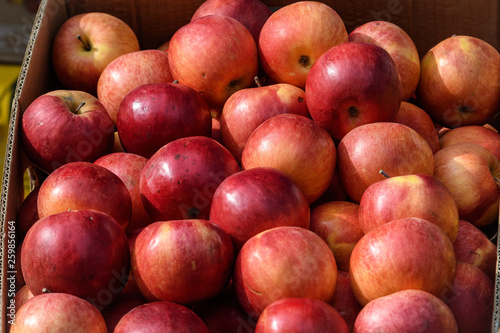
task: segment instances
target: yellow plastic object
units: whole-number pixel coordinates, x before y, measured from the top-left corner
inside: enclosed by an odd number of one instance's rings
[[[4,161],[6,149],[6,141],[8,130],[11,104],[14,93],[17,80],[21,67],[20,65],[4,64],[0,64],[0,170],[3,170]]]

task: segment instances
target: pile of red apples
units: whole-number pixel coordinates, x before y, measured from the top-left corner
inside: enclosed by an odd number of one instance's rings
[[[157,49],[143,49],[133,30],[119,18],[103,13],[87,13],[69,18],[58,30],[52,45],[52,68],[61,86],[35,99],[23,113],[19,140],[24,153],[43,176],[21,205],[17,221],[17,290],[10,332],[401,332],[491,332],[497,256],[495,232],[498,221],[500,188],[500,134],[490,125],[500,110],[500,54],[491,44],[471,36],[450,36],[420,56],[409,34],[391,22],[371,21],[349,32],[335,9],[316,1],[299,1],[273,10],[258,0],[206,0],[189,21],[167,40],[159,40]]]

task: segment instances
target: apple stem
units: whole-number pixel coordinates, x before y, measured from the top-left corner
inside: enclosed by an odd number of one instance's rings
[[[494,178],[494,180],[499,186],[500,184],[500,179],[498,178]]]
[[[81,102],[75,111],[75,114],[78,114],[80,110],[85,104],[85,102]]]
[[[378,172],[386,178],[390,178],[390,176],[382,169]]]
[[[79,33],[77,36],[76,34],[76,37],[83,45],[86,51],[90,51],[91,49],[91,48],[90,44],[85,42]]]
[[[42,288],[42,293],[51,293],[51,291],[46,288]]]
[[[258,76],[255,76],[254,79],[255,84],[256,82],[257,87],[262,87],[262,85]]]
[[[498,231],[496,234],[495,232],[495,236],[494,234],[490,239],[490,241],[492,241],[493,242],[496,238],[498,235]]]

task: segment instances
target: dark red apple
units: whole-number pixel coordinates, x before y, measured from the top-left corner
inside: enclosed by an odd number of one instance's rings
[[[46,293],[34,297],[29,300],[18,310],[15,320],[15,324],[11,325],[10,333],[56,332],[107,333],[106,324],[101,314],[97,308],[85,300],[69,294],[61,293]]]
[[[267,306],[259,318],[256,326],[255,333],[288,332],[304,333],[315,332],[328,332],[349,333],[349,329],[346,323],[337,310],[325,302],[317,299],[305,298],[284,298],[276,301]]]
[[[150,332],[175,333],[188,333],[192,332],[203,333],[209,333],[208,329],[201,319],[190,309],[182,305],[170,302],[157,301],[138,306],[125,314],[115,327],[114,333]]]
[[[478,267],[493,281],[495,281],[496,277],[497,249],[496,244],[489,240],[485,233],[469,222],[464,220],[460,220],[459,224],[457,237],[454,243],[454,251],[457,261],[460,261],[468,263]]]
[[[23,243],[22,254],[21,258],[23,275],[30,290],[34,295],[39,295],[46,289],[52,292],[68,293],[85,299],[100,309],[107,307],[115,300],[124,288],[126,279],[130,270],[130,254],[126,236],[120,225],[107,214],[93,210],[70,210],[58,214],[54,214],[41,219],[29,230]]]
[[[121,179],[111,171],[101,166],[92,163],[84,162],[71,162],[61,167],[49,175],[42,184],[38,193],[37,206],[39,218],[47,217],[47,216],[69,210],[92,209],[106,213],[122,226],[125,231],[131,218],[132,208],[131,196],[128,189]]]
[[[376,299],[402,290],[413,289],[423,290],[439,297],[444,297],[447,287],[451,285],[455,275],[456,261],[453,250],[453,245],[447,235],[441,228],[430,222],[423,219],[410,217],[396,220],[380,226],[365,235],[355,246],[351,256],[350,271],[351,284],[356,297],[363,306]]]
[[[170,221],[156,222],[146,227],[137,237],[132,252],[132,273],[141,292],[148,301],[169,301],[184,304],[189,304],[216,296],[222,291],[230,279],[235,257],[234,249],[230,238],[224,230],[206,220],[176,220]]]
[[[361,304],[357,300],[352,290],[349,274],[348,272],[338,270],[336,290],[333,298],[329,304],[333,306],[339,313],[346,322],[351,333],[353,330],[355,321],[358,315],[362,308]]]
[[[261,232],[279,226],[296,226],[308,229],[310,222],[310,209],[307,199],[297,185],[290,177],[280,170],[273,168],[260,167],[239,172],[230,176],[223,181],[215,191],[210,211],[210,221],[220,226],[230,235],[237,252],[249,238]]]
[[[259,167],[274,167],[288,174],[298,185],[305,195],[310,204],[319,198],[330,185],[336,165],[337,154],[333,140],[325,129],[309,118],[294,114],[279,114],[264,121],[249,137],[242,154],[242,169],[248,169]]]
[[[105,321],[108,332],[114,332],[115,327],[124,315],[133,309],[148,302],[140,295],[134,294],[127,293],[129,294],[122,294],[108,307],[101,312],[102,315]]]
[[[362,309],[357,318],[354,327],[354,332],[361,333],[376,333],[380,332],[389,333],[411,332],[428,333],[440,332],[441,333],[459,333],[457,323],[453,314],[445,303],[439,298],[425,291],[419,290],[404,290],[374,300],[369,303]]]
[[[383,48],[373,44],[364,42],[349,42],[332,47],[319,58],[311,68],[306,81],[306,101],[312,119],[325,128],[334,138],[341,139],[351,130],[361,125],[376,122],[393,121],[398,113],[402,99],[401,90],[401,84],[398,71],[392,58]]]
[[[193,21],[201,17],[214,14],[232,17],[244,25],[252,35],[256,43],[258,42],[261,29],[264,24],[273,12],[271,10],[266,4],[259,0],[207,0],[200,5],[192,16],[191,21]]]
[[[136,154],[123,152],[124,153],[114,153],[103,156],[94,162],[94,164],[101,166],[111,171],[119,177],[128,189],[131,198],[132,208],[131,218],[126,230],[127,234],[144,227],[150,224],[152,221],[151,217],[147,214],[142,202],[140,192],[140,178],[144,167],[149,159]]]
[[[161,148],[150,158],[143,171],[140,182],[140,192],[145,209],[154,221],[194,218],[208,219],[211,204],[214,192],[222,181],[230,175],[239,171],[240,167],[228,150],[216,141],[207,137],[198,136],[178,139],[167,144]]]
[[[38,193],[41,186],[36,186],[25,198],[21,204],[17,214],[16,231],[21,240],[23,239],[29,229],[39,218],[38,215],[37,203]]]
[[[211,118],[208,106],[203,98],[193,89],[185,85],[177,83],[156,83],[141,85],[128,92],[120,104],[117,116],[117,127],[121,143],[127,152],[137,154],[149,158],[160,148],[166,144],[177,139],[190,136],[211,136]]]
[[[438,138],[441,149],[451,145],[459,143],[468,142],[475,143],[482,146],[492,152],[500,161],[500,134],[491,128],[485,126],[473,125],[468,126],[463,126],[449,130]]]
[[[37,97],[27,108],[23,114],[21,132],[21,143],[24,151],[30,160],[45,172],[49,173],[68,162],[81,161],[92,162],[101,156],[111,152],[114,142],[114,131],[113,124],[105,108],[98,99],[86,92],[67,90],[55,90]]]
[[[285,298],[313,298],[328,302],[332,299],[335,291],[337,276],[337,267],[334,256],[326,243],[317,235],[309,230],[299,227],[281,226],[262,232],[254,236],[245,243],[237,256],[233,278],[235,292],[239,302],[247,314],[256,320],[264,309],[275,301]]]
[[[456,275],[452,286],[444,299],[445,302],[451,310],[455,317],[460,332],[471,332],[484,333],[491,332],[491,323],[493,315],[495,291],[495,286],[493,281],[482,271],[477,267],[467,263],[461,262],[457,262]]]

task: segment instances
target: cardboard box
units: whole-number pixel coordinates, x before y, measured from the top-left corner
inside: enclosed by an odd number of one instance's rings
[[[36,16],[16,89],[8,134],[0,206],[0,225],[2,232],[0,255],[2,259],[0,268],[1,332],[5,332],[12,288],[9,282],[13,269],[8,265],[11,252],[9,248],[9,227],[16,219],[17,212],[25,196],[23,176],[30,164],[20,148],[19,139],[20,120],[23,112],[36,97],[55,88],[57,83],[51,68],[50,55],[50,47],[57,30],[68,17],[84,12],[93,11],[101,11],[110,13],[124,20],[133,28],[141,42],[142,48],[156,48],[169,38],[180,27],[189,22],[190,17],[203,0],[168,0],[160,1],[138,0],[133,1],[115,0],[43,0]],[[482,38],[500,50],[500,5],[499,1],[483,0],[418,0],[352,0],[348,1],[330,0],[324,2],[334,8],[345,21],[348,31],[365,22],[378,19],[387,20],[399,25],[408,32],[415,42],[421,56],[431,47],[443,39],[454,34],[466,34]],[[497,331],[499,326],[498,293],[499,282],[496,280],[495,308],[492,324],[492,331]],[[269,7],[278,7],[293,2],[281,0],[263,0]]]

